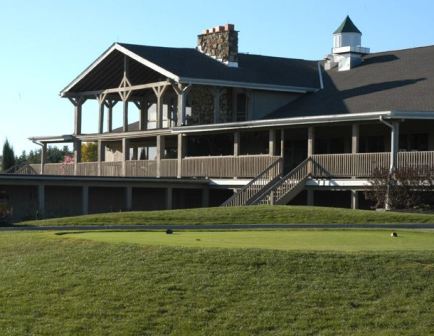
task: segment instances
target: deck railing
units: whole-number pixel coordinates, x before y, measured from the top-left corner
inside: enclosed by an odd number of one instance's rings
[[[43,174],[47,175],[110,176],[153,177],[178,177],[178,159],[163,159],[158,162],[157,160],[130,160],[125,162],[125,168],[121,161],[109,162],[85,162],[77,164],[76,173],[74,170],[74,164],[54,163],[45,164]],[[276,161],[279,157],[266,155],[254,155],[252,156],[235,156],[203,157],[187,157],[182,159],[181,164],[181,177],[188,177],[232,178],[234,177],[245,178],[252,178],[256,176],[272,163]],[[31,165],[36,173],[40,173],[41,164]]]
[[[388,169],[390,165],[390,153],[385,152],[379,153],[368,153],[346,154],[320,154],[312,155],[312,159],[314,163],[312,171],[312,176],[317,177],[332,177],[341,178],[356,177],[365,178],[370,177],[375,169]],[[434,167],[434,151],[420,151],[416,152],[398,152],[397,167],[412,167],[419,168]]]

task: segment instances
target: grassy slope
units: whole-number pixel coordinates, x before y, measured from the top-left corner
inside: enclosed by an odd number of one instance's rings
[[[196,232],[178,232],[168,235],[163,232],[92,232],[70,233],[64,235],[64,237],[93,240],[102,242],[119,243],[131,243],[144,245],[193,247],[204,248],[214,247],[227,248],[255,248],[285,250],[324,251],[434,251],[434,232],[421,232],[399,231],[399,238],[390,238],[390,231],[378,230],[340,230],[312,230],[256,231]]]
[[[122,244],[111,244],[65,238],[46,233],[0,233],[0,335],[42,335],[258,335],[318,334],[327,335],[429,335],[434,327],[434,252],[394,253],[311,253],[258,250],[164,248]]]
[[[223,208],[209,208],[163,211],[130,212],[102,214],[24,222],[21,224],[30,225],[78,225],[129,224],[186,224],[237,223],[241,224],[250,223],[344,223],[434,223],[434,215],[420,214],[410,214],[391,212],[386,213],[380,212],[334,208],[295,206],[251,206],[249,207]]]

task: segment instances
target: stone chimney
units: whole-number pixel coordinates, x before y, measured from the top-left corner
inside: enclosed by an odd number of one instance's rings
[[[236,31],[233,24],[227,24],[223,26],[219,26],[203,31],[198,37],[197,49],[201,52],[231,67],[238,67],[238,31]]]

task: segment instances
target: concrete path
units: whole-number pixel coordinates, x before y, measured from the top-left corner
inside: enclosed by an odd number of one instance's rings
[[[177,230],[214,230],[265,229],[420,229],[434,229],[434,224],[425,224],[410,223],[406,224],[212,224],[190,225],[172,225],[168,224],[152,225],[97,225],[93,226],[89,225],[65,226],[16,226],[0,227],[0,231],[84,231],[107,230],[124,230],[129,231],[133,230],[144,231],[160,231],[168,229]]]

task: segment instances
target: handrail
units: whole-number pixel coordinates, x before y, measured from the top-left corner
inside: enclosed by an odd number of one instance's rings
[[[273,184],[263,193],[256,199],[254,200],[253,204],[273,204],[281,199],[290,191],[296,187],[299,183],[310,175],[310,173],[308,170],[308,163],[313,161],[311,156],[303,161],[292,170]]]
[[[3,174],[22,174],[21,170],[26,170],[26,174],[31,175],[36,175],[37,173],[30,165],[27,161],[25,161],[11,167],[5,171],[0,173]]]
[[[282,158],[279,158],[253,179],[249,183],[244,186],[236,193],[222,204],[221,206],[234,206],[247,205],[252,198],[272,181],[281,174]]]

